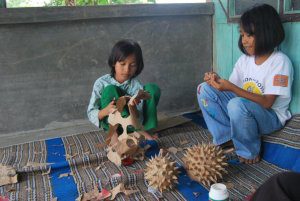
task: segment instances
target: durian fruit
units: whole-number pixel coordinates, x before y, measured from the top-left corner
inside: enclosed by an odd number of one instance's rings
[[[227,172],[224,167],[227,166],[226,158],[221,148],[212,144],[201,144],[203,145],[198,145],[188,148],[183,158],[184,164],[187,172],[189,176],[192,180],[196,181],[208,186],[213,182],[216,183],[218,179],[222,178],[222,174]]]
[[[177,176],[179,172],[178,168],[175,164],[176,162],[171,160],[169,156],[168,155],[162,156],[162,152],[160,152],[159,155],[152,158],[146,163],[145,178],[149,183],[149,187],[150,186],[162,192],[167,189],[172,188],[173,188],[174,183],[178,183],[178,179]]]

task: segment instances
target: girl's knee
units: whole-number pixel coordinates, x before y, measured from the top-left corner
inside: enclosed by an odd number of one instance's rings
[[[212,86],[211,86],[205,82],[204,82],[200,84],[199,84],[197,88],[197,96],[200,97],[204,97],[202,98],[209,96],[211,95],[209,94],[215,93]]]
[[[248,113],[247,112],[246,104],[248,100],[244,98],[239,97],[235,97],[230,100],[227,105],[228,115],[232,118],[236,117],[239,118],[244,114]]]

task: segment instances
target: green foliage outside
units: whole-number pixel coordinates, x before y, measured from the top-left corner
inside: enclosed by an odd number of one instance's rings
[[[42,6],[46,7],[59,6],[65,6],[65,0],[6,0],[6,3],[8,8],[19,7],[31,7]],[[155,0],[107,0],[75,0],[76,4],[76,6],[87,6],[100,5],[119,4],[134,4],[151,3],[155,3]],[[38,4],[35,2],[39,1],[39,3]],[[0,6],[1,4],[1,0],[0,1]]]

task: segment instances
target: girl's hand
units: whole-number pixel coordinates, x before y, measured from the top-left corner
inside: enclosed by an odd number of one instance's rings
[[[210,85],[220,91],[231,91],[231,90],[233,86],[233,85],[230,81],[223,79],[213,79],[210,81]]]
[[[141,101],[141,99],[137,98],[135,98],[132,103],[133,103],[132,106],[137,106]]]
[[[213,72],[206,72],[204,75],[204,81],[207,82],[211,80],[211,79],[215,79],[215,78],[219,79],[220,78],[217,73]]]
[[[134,100],[133,98],[133,103],[136,107],[139,103],[140,105],[141,99],[137,98],[136,98]]]
[[[99,110],[98,115],[98,119],[101,120],[105,117],[109,115],[110,113],[115,111],[116,109],[115,100],[114,100],[110,102],[106,107],[101,110]]]
[[[107,115],[108,115],[116,110],[115,100],[114,100],[110,102],[104,109]]]

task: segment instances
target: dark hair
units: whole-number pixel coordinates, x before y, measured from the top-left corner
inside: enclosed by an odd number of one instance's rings
[[[273,51],[275,47],[279,46],[284,39],[285,35],[283,27],[281,22],[280,17],[276,10],[272,6],[265,4],[260,4],[262,5],[257,5],[243,13],[240,19],[240,27],[247,33],[255,37],[255,55],[261,55],[269,53]],[[242,39],[240,35],[238,44],[240,49],[243,53],[247,54],[242,44]]]
[[[137,68],[137,69],[134,76],[132,77],[135,77],[140,74],[144,67],[142,52],[141,48],[138,43],[132,40],[126,39],[125,40],[121,40],[116,43],[112,49],[112,50],[108,59],[108,65],[110,66],[111,70],[111,75],[114,76],[115,74],[115,66],[116,62],[124,61],[127,57],[133,54],[135,57]]]

